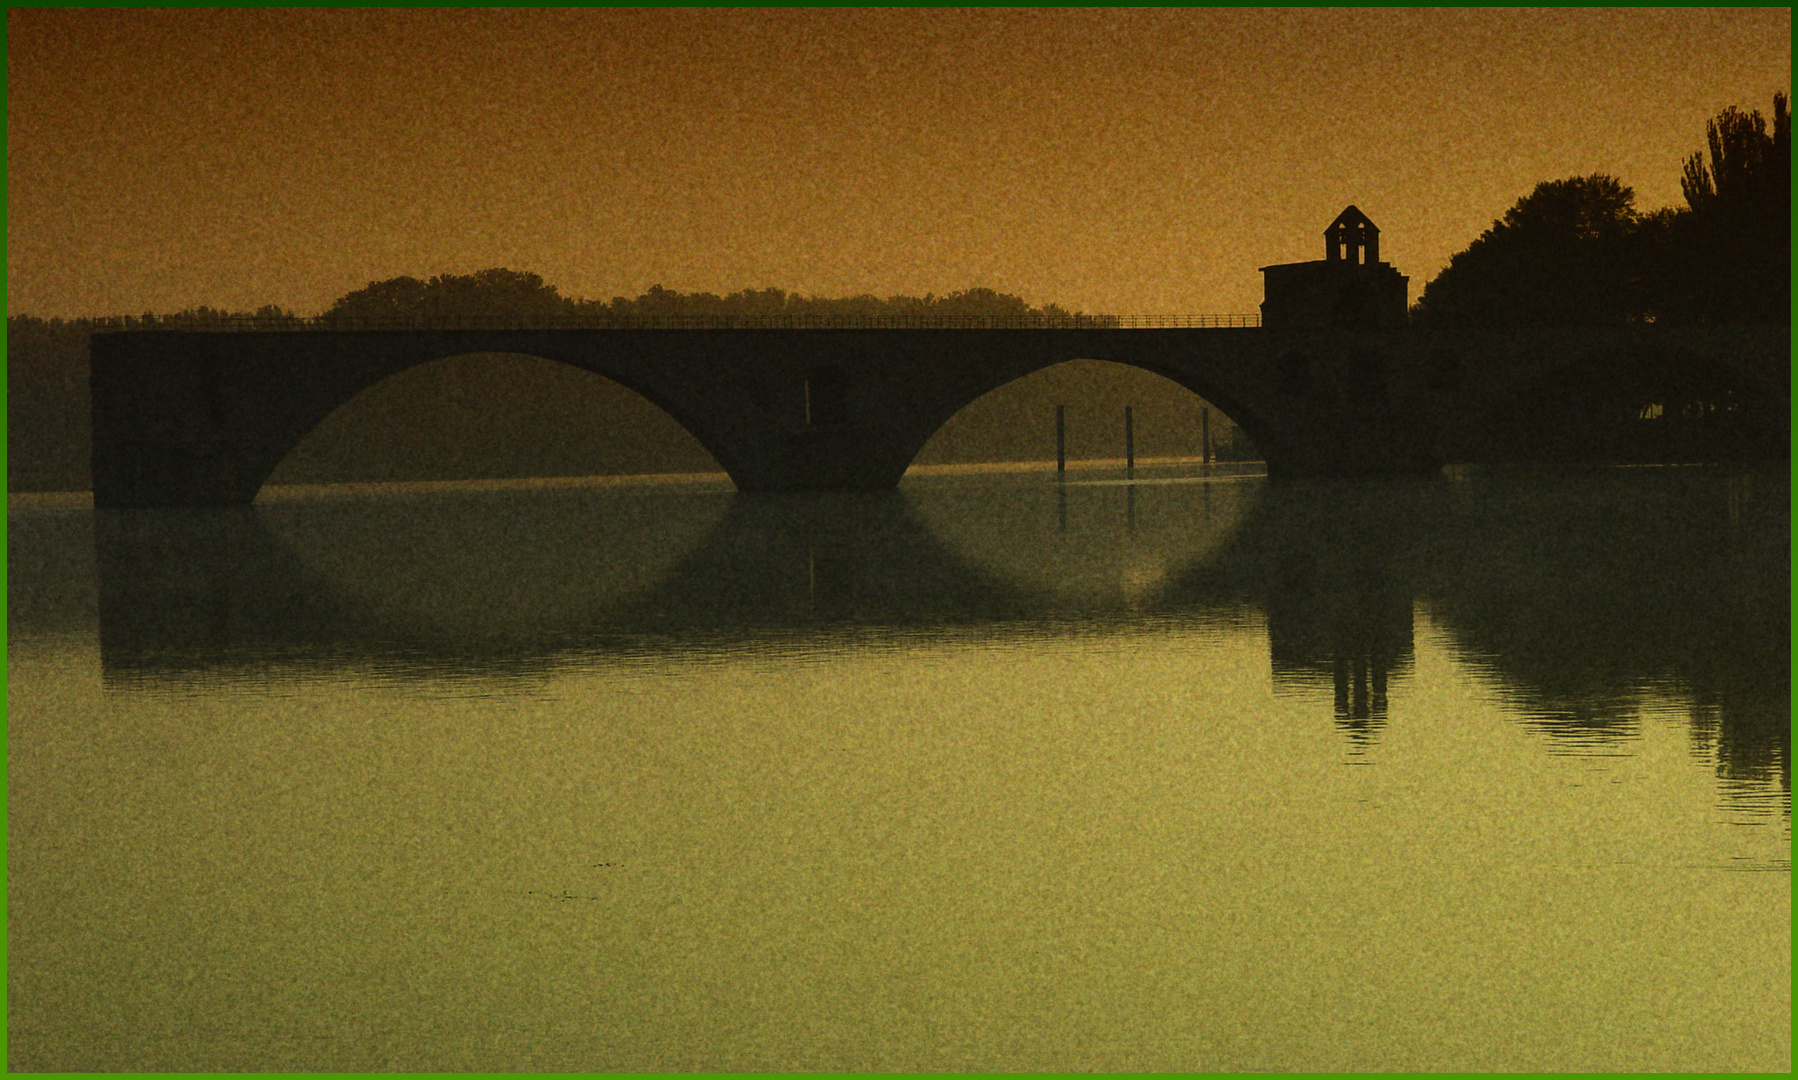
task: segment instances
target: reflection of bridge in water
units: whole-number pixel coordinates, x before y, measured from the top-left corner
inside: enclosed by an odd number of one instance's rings
[[[975,508],[1008,520],[1012,528],[938,531],[945,518],[971,508],[907,492],[805,494],[779,498],[737,497],[721,489],[499,491],[408,502],[399,498],[216,509],[102,512],[98,516],[103,658],[109,677],[238,668],[253,673],[267,659],[288,658],[300,667],[376,661],[383,670],[425,675],[539,670],[563,657],[731,652],[775,641],[816,646],[858,636],[1044,633],[1173,610],[1152,595],[1160,577],[1128,579],[1073,561],[1051,562],[1052,578],[1035,574],[1050,545],[1068,538],[1054,508],[1068,492],[1047,483],[1031,486],[1024,500],[995,498],[976,487]],[[1093,525],[1108,557],[1127,491],[1091,490],[1075,495],[1074,533]],[[1145,510],[1133,529],[1144,544],[1160,530],[1158,564],[1182,556],[1195,527],[1190,517]],[[1251,494],[1244,489],[1228,502],[1238,513]],[[1023,521],[1027,547],[1013,547]]]
[[[1694,737],[1711,741],[1730,775],[1789,785],[1788,526],[1782,476],[1747,472],[1728,482],[1706,470],[1606,471],[1516,483],[1202,484],[1156,486],[1153,500],[1124,485],[930,483],[891,493],[742,497],[715,488],[643,497],[588,491],[483,494],[446,518],[439,499],[170,512],[98,513],[102,668],[112,686],[267,680],[354,669],[396,679],[533,677],[570,665],[845,650],[924,640],[990,641],[1152,627],[1265,626],[1275,686],[1333,691],[1337,723],[1353,743],[1375,740],[1413,659],[1413,610],[1421,603],[1461,656],[1553,744],[1578,748],[1632,737],[1644,697],[1657,687],[1692,700]]]

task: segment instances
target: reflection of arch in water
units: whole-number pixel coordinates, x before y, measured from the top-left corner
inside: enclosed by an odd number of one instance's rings
[[[1728,788],[1790,791],[1789,480],[1775,471],[1746,478],[1702,469],[1595,471],[1460,483],[1300,484],[1259,486],[1241,517],[1187,560],[1134,582],[1102,575],[1061,593],[1027,573],[1059,538],[1046,523],[1013,547],[968,548],[966,535],[933,532],[942,516],[918,486],[898,493],[744,497],[713,490],[710,524],[696,516],[679,545],[651,527],[629,542],[669,549],[634,579],[590,582],[602,560],[629,553],[604,538],[585,548],[579,529],[505,549],[515,562],[483,578],[477,529],[445,543],[414,572],[340,566],[395,538],[388,525],[408,516],[406,500],[390,496],[329,528],[280,503],[228,511],[102,511],[95,514],[103,674],[108,681],[228,678],[250,684],[341,668],[399,678],[531,676],[569,661],[737,655],[778,643],[808,651],[893,638],[1083,632],[1097,625],[1266,625],[1275,685],[1338,692],[1337,720],[1352,743],[1378,733],[1380,671],[1396,695],[1411,664],[1413,601],[1421,602],[1463,663],[1487,673],[1519,722],[1545,733],[1547,747],[1583,752],[1631,736],[1648,686],[1690,701],[1693,739]],[[1130,535],[1117,500],[1072,504],[1070,532],[1090,515],[1095,550],[1119,554]],[[544,518],[508,511],[502,498],[460,519],[541,535]],[[567,513],[560,520],[632,532],[630,517]],[[1046,497],[1025,508],[1043,523],[1054,522],[1054,483],[1028,484]],[[990,499],[988,486],[970,481],[958,499]],[[1095,485],[1073,491],[1116,494],[1127,489]],[[526,592],[509,612],[505,592]],[[1137,523],[1153,529],[1150,503]]]
[[[613,613],[620,625],[699,638],[727,638],[759,629],[805,632],[825,628],[881,627],[891,629],[978,625],[1029,618],[1039,607],[1035,598],[963,561],[918,520],[906,495],[896,492],[817,493],[735,498],[713,530],[689,550],[659,587]]]
[[[972,475],[909,485],[904,489],[919,520],[960,558],[988,575],[1034,597],[1045,611],[1136,613],[1170,610],[1164,593],[1169,584],[1226,545],[1266,486],[1256,477],[1221,475],[1191,483],[1128,484],[1107,478],[1091,482],[1058,483]]]
[[[535,669],[605,626],[608,612],[653,588],[718,518],[731,494],[714,485],[662,501],[646,516],[629,495],[605,489],[482,491],[285,501],[219,510],[99,512],[95,521],[103,668],[109,678],[239,671],[254,675],[283,666],[409,668],[424,674],[494,672]]]
[[[423,494],[265,502],[256,509],[266,532],[297,559],[316,588],[339,608],[359,611],[359,621],[383,625],[395,638],[551,642],[570,638],[605,618],[606,612],[656,587],[723,517],[732,493],[720,483],[449,490]]]
[[[873,635],[1052,634],[1169,611],[1205,619],[1205,608],[1169,607],[1154,595],[1160,576],[1134,582],[1108,576],[1076,595],[1039,588],[1003,561],[983,566],[937,535],[915,492],[739,496],[717,489],[686,492],[671,484],[637,491],[511,491],[279,501],[226,512],[103,512],[96,542],[100,568],[103,663],[108,678],[195,677],[226,669],[255,682],[281,672],[350,667],[396,676],[484,676],[531,672],[582,657],[681,656],[759,648],[784,641],[829,648]],[[670,506],[688,500],[687,523],[670,536]],[[1027,564],[1039,556],[1028,547],[1014,554]],[[645,500],[642,516],[628,512],[635,498]]]
[[[269,536],[251,507],[215,509],[96,511],[94,531],[102,673],[106,681],[195,677],[203,679],[217,671],[268,657],[291,656],[313,642],[328,643],[355,631],[353,623],[310,585],[303,565]]]
[[[578,476],[629,473],[719,471],[715,459],[665,409],[620,382],[570,364],[529,355],[488,353],[447,356],[414,364],[352,394],[301,437],[270,474],[264,484],[340,481],[446,480]]]
[[[714,486],[690,490],[670,485],[631,490],[496,491],[281,502],[225,510],[100,512],[97,532],[103,669],[109,680],[228,677],[260,681],[281,673],[361,668],[392,676],[495,676],[529,674],[577,657],[686,654],[756,645],[770,634],[833,635],[855,627],[923,629],[1030,618],[1033,601],[960,562],[914,520],[898,492],[744,498]]]

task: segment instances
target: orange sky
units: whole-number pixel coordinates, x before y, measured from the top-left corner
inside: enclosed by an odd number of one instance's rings
[[[1730,103],[1770,113],[1772,92],[1790,87],[1790,9],[1350,10],[870,10],[8,9],[7,310],[58,316],[276,304],[308,314],[373,279],[508,267],[538,272],[573,297],[635,296],[654,283],[685,291],[772,287],[824,295],[944,292],[978,284],[1091,311],[1137,314],[1252,312],[1261,299],[1260,265],[1322,257],[1321,229],[1350,202],[1382,226],[1382,255],[1411,277],[1412,294],[1537,181],[1605,170],[1633,186],[1643,209],[1678,203],[1681,159],[1703,144],[1705,120]]]

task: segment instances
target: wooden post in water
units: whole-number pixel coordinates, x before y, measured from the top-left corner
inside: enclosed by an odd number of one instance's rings
[[[1209,434],[1209,408],[1201,408],[1201,419],[1202,463],[1207,465],[1211,463],[1212,457],[1211,442]]]
[[[1058,479],[1062,479],[1065,472],[1065,405],[1056,405],[1056,450]]]
[[[1132,471],[1134,470],[1133,416],[1132,406],[1126,405],[1124,412],[1124,422],[1126,461],[1126,469]]]

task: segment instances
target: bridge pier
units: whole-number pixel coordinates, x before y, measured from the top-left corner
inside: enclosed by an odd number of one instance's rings
[[[877,491],[894,489],[911,461],[901,450],[870,442],[865,431],[847,423],[811,426],[784,434],[782,451],[768,461],[769,469],[751,468],[733,478],[740,490],[761,492]]]
[[[107,350],[103,335],[98,335],[94,350],[100,356],[92,382],[94,419],[92,468],[96,505],[125,507],[242,505],[252,500],[262,480],[255,467],[254,439],[231,423],[237,405],[230,372],[210,356],[185,352],[171,355],[155,349],[114,358]]]

